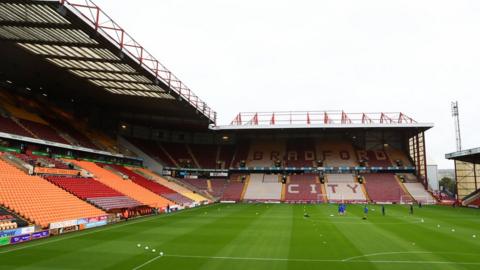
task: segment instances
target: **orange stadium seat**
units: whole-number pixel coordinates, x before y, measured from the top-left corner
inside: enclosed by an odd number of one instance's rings
[[[50,223],[60,221],[71,220],[105,215],[105,212],[81,200],[38,176],[31,176],[2,160],[0,160],[0,203],[36,224],[44,227],[48,227]]]

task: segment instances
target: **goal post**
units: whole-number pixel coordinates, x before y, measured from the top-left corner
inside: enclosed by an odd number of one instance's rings
[[[414,198],[412,197],[414,196],[406,195],[401,195],[400,200],[400,204],[414,204],[416,202]]]
[[[416,195],[415,197],[408,195],[402,195],[400,200],[400,204],[416,204],[420,203],[423,205],[427,205],[436,204],[436,200],[431,196],[428,194],[426,195]]]

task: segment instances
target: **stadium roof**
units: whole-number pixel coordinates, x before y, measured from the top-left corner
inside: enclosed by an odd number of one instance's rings
[[[309,128],[334,129],[357,128],[398,128],[417,129],[422,132],[435,126],[431,123],[419,123],[403,113],[379,112],[381,113],[347,113],[343,111],[285,111],[281,112],[257,112],[239,113],[229,125],[214,127],[214,129],[221,130],[269,129],[296,129]]]
[[[91,97],[100,98],[124,107],[134,107],[140,110],[150,108],[149,112],[155,112],[163,116],[168,115],[182,118],[203,119],[208,123],[216,123],[216,113],[120,26],[90,0],[1,0],[0,5],[0,53],[3,71],[8,79],[31,83],[38,86],[42,89],[51,88],[59,93],[67,91],[80,95],[84,92]],[[180,106],[183,102],[187,106]]]
[[[470,149],[451,153],[445,155],[446,159],[463,161],[473,163],[480,164],[480,148],[472,148],[474,149]]]

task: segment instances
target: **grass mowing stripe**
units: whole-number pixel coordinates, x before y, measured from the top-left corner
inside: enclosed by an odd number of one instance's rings
[[[168,227],[159,229],[170,234],[166,241],[163,235],[159,235],[160,239],[155,238],[147,240],[149,245],[158,247],[162,252],[169,253],[177,251],[185,251],[183,248],[187,243],[194,247],[200,243],[196,243],[205,231],[210,231],[209,228],[216,228],[220,222],[229,221],[245,209],[239,208],[233,208],[229,211],[225,211],[225,206],[218,205],[205,213],[203,212],[197,212],[195,217],[190,216],[188,220],[194,222],[197,220],[195,226],[191,226],[190,230],[180,233],[169,231]],[[136,262],[131,262],[131,258],[125,258],[125,259],[112,266],[112,268],[134,266]],[[151,258],[151,254],[140,253],[138,258],[144,261]],[[175,250],[179,243],[182,243],[182,250]],[[205,241],[200,241],[201,244],[205,244]],[[198,220],[203,221],[198,224]],[[192,239],[197,240],[192,243]]]
[[[97,233],[114,229],[117,229],[121,227],[132,225],[149,221],[153,219],[160,218],[164,218],[173,215],[183,213],[189,211],[198,210],[207,207],[213,206],[214,204],[203,206],[198,208],[194,208],[188,209],[178,212],[171,213],[167,215],[151,216],[128,222],[117,224],[108,225],[105,227],[100,227],[88,230],[73,233],[69,235],[62,235],[51,238],[43,239],[32,242],[25,243],[20,246],[9,246],[3,247],[6,249],[0,251],[0,254],[3,254],[15,251],[48,244],[83,236]]]
[[[0,269],[19,269],[23,270],[50,269],[90,270],[103,269],[135,269],[139,270],[170,269],[208,270],[221,269],[235,270],[272,268],[281,270],[322,269],[346,270],[351,269],[401,270],[408,268],[428,270],[467,269],[479,269],[480,238],[471,238],[477,223],[468,217],[477,218],[479,213],[446,207],[432,207],[416,208],[413,216],[408,215],[408,207],[396,205],[387,206],[387,216],[381,216],[380,206],[371,206],[371,211],[367,220],[362,220],[363,205],[347,205],[347,216],[337,216],[337,205],[280,205],[246,204],[226,205],[218,204],[210,207],[184,211],[173,215],[155,217],[104,228],[98,233],[94,230],[77,233],[51,240],[62,240],[50,245],[42,245],[0,254]],[[452,226],[458,229],[455,233],[448,230]],[[439,230],[436,226],[437,222],[443,225]],[[303,217],[304,210],[311,216]],[[164,256],[159,258],[159,252],[164,252]],[[143,245],[147,245],[151,248],[147,251]],[[141,248],[136,247],[141,242]]]

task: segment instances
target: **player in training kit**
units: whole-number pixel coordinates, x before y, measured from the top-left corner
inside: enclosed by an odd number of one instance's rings
[[[364,208],[364,215],[363,219],[367,219],[368,213],[369,210],[367,205],[365,205]]]

